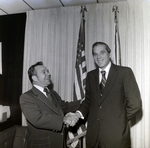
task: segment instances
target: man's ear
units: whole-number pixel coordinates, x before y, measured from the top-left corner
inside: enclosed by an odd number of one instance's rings
[[[37,76],[33,75],[32,78],[33,81],[37,81]]]

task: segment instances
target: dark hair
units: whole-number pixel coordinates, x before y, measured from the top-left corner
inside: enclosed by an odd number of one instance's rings
[[[92,46],[92,55],[93,53],[94,47],[101,45],[105,46],[106,49],[109,54],[111,51],[111,50],[107,44],[103,42],[95,42]]]
[[[28,76],[31,83],[33,83],[33,81],[32,76],[35,75],[36,75],[35,67],[39,65],[43,65],[43,63],[44,62],[40,61],[31,66],[28,70]]]

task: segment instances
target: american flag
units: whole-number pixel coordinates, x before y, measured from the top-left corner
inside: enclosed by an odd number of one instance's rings
[[[84,15],[82,15],[80,27],[79,34],[77,49],[76,61],[75,68],[75,87],[74,85],[75,95],[74,100],[78,100],[86,98],[85,97],[85,91],[86,81],[85,83],[86,79],[87,71],[86,65],[85,50],[85,22]],[[84,11],[83,9],[82,11]]]
[[[75,67],[75,75],[74,92],[74,100],[84,100],[85,98],[85,92],[86,80],[87,70],[86,66],[85,49],[85,26],[84,11],[86,11],[86,7],[85,6],[81,6],[81,11],[82,15],[80,24],[80,28],[79,32],[77,48],[76,62]],[[79,140],[77,140],[78,138],[83,136],[84,134],[85,136],[86,128],[84,124],[79,125],[79,124],[74,127],[76,132],[77,133],[69,132],[69,136],[71,140],[72,139],[74,138],[73,142],[70,147],[75,148],[75,147],[79,147],[78,142],[79,144]]]

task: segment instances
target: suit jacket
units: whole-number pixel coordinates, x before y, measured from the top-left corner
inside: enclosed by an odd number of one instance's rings
[[[129,148],[130,144],[130,131],[128,123],[129,120],[134,117],[141,108],[141,101],[139,89],[136,82],[134,75],[131,69],[127,67],[123,67],[112,64],[109,73],[102,97],[100,96],[99,81],[99,69],[95,69],[87,74],[86,87],[86,98],[83,102],[79,109],[85,118],[88,113],[87,139],[87,148],[94,147],[98,139],[99,134],[101,134],[103,142],[106,148]]]
[[[75,102],[71,102],[69,103],[61,100],[60,96],[55,92],[56,91],[51,90],[51,96],[55,99],[56,103],[56,107],[54,104],[50,103],[47,97],[35,87],[33,87],[33,88],[20,96],[20,103],[22,111],[25,116],[27,120],[29,132],[28,137],[28,144],[27,148],[46,148],[61,148],[63,147],[64,133],[64,129],[63,120],[64,114],[71,111],[72,112],[78,109],[80,105],[80,101]]]

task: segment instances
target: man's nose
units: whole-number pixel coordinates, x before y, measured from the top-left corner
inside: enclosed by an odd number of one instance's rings
[[[49,77],[51,77],[51,75],[52,74],[48,73]]]
[[[48,77],[49,75],[49,79],[51,79],[51,74],[49,72]]]
[[[101,56],[101,54],[98,54],[97,58],[100,58]]]
[[[51,76],[50,72],[47,72],[47,76],[48,74],[51,78]]]

